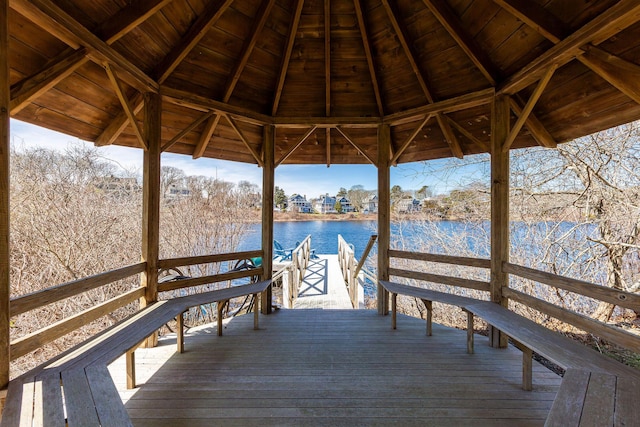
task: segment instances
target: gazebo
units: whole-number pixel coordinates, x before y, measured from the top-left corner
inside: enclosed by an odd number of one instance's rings
[[[487,288],[492,302],[503,307],[517,294],[509,290],[508,276],[517,270],[509,264],[509,149],[536,146],[548,147],[640,118],[640,3],[634,0],[291,0],[92,0],[0,0],[0,307],[0,389],[9,386],[9,363],[17,355],[10,336],[10,316],[44,303],[43,299],[24,301],[9,292],[9,117],[22,120],[103,146],[113,144],[144,149],[142,264],[111,275],[140,274],[144,307],[158,300],[160,160],[163,152],[257,164],[263,171],[262,246],[252,254],[263,258],[262,277],[269,280],[272,269],[274,169],[283,164],[372,164],[378,169],[378,280],[389,281],[390,239],[390,168],[401,163],[485,153],[491,155],[491,279]],[[637,295],[616,293],[602,298],[637,307]],[[389,294],[378,287],[378,314],[389,312]],[[640,348],[637,337],[619,338],[632,349]],[[493,345],[506,345],[495,332]],[[269,313],[270,304],[263,304],[263,313]]]

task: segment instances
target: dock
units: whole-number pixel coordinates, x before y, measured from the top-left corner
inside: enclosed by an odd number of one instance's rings
[[[318,255],[316,259],[310,259],[299,293],[294,305],[293,309],[353,309],[352,305],[338,262],[338,255]]]

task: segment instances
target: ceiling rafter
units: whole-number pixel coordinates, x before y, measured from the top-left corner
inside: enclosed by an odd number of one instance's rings
[[[275,163],[275,167],[277,167],[281,164],[295,151],[317,130],[317,126],[312,126],[296,143],[291,146],[279,160]]]
[[[572,34],[557,43],[551,48],[508,78],[500,86],[498,92],[511,95],[519,91],[540,79],[549,67],[555,63],[560,67],[583,53],[582,48],[589,44],[597,45],[605,40],[622,31],[640,20],[640,3],[635,0],[621,0],[616,4],[597,16]]]
[[[193,153],[192,155],[194,159],[202,157],[208,146],[208,144],[213,135],[221,117],[220,113],[209,118],[202,133],[201,133]]]
[[[498,75],[497,69],[486,53],[475,41],[468,33],[459,19],[449,5],[444,0],[423,0],[423,2],[474,64],[485,77],[492,86],[495,86]]]
[[[167,79],[192,50],[202,39],[210,29],[224,13],[234,0],[226,0],[223,2],[211,2],[208,6],[190,27],[180,41],[156,68],[155,74],[160,84],[163,84]]]
[[[169,141],[161,147],[161,153],[167,150],[171,147],[186,135],[193,130],[198,126],[215,114],[215,111],[210,112],[206,113],[201,116],[181,131]]]
[[[11,89],[11,114],[16,114],[31,102],[63,80],[89,61],[86,48],[82,47],[76,49],[69,47],[45,65],[43,69],[13,85]],[[141,24],[158,10],[172,0],[142,0],[125,8],[103,24],[98,31],[103,41],[110,45],[124,36],[137,25]]]
[[[241,51],[242,53],[235,65],[227,81],[224,92],[222,102],[227,103],[231,97],[234,90],[253,50],[257,42],[258,37],[264,26],[271,10],[276,0],[263,0],[259,9],[256,14],[257,19],[254,20],[253,25],[251,29],[249,38],[246,38]],[[196,159],[200,157],[195,155],[205,151],[210,140],[201,139],[203,146],[198,145],[194,151],[193,158]],[[212,127],[211,136],[219,123],[219,119],[211,118],[209,125]]]
[[[494,87],[473,92],[456,97],[440,101],[430,104],[401,112],[388,115],[384,118],[384,122],[391,125],[397,125],[412,122],[426,114],[435,113],[441,113],[443,114],[473,108],[483,105],[490,104],[493,100],[495,93]]]
[[[324,35],[325,57],[325,114],[328,118],[331,114],[331,43],[330,0],[324,0]]]
[[[264,167],[264,163],[262,158],[260,154],[249,142],[233,118],[225,115],[225,118],[240,138],[243,143],[250,152],[256,161],[256,162],[260,167]]]
[[[336,127],[335,129],[363,156],[369,161],[372,165],[377,166],[377,162],[355,143],[353,139],[342,130],[341,127]]]
[[[139,141],[142,148],[146,150],[148,149],[145,139],[137,121],[133,110],[115,71],[114,71],[109,64],[105,64],[105,69],[120,102],[132,125],[135,134]]]
[[[535,115],[532,111],[527,118],[525,124],[531,133],[532,136],[540,146],[547,148],[557,148],[557,142]],[[519,117],[521,115],[525,104],[517,94],[513,96],[509,97],[510,107]]]
[[[576,57],[580,62],[640,105],[640,83],[637,77],[640,72],[640,66],[613,55],[591,44],[588,44],[581,48]],[[537,4],[522,0],[493,0],[499,5],[553,43],[559,44],[566,35],[562,23],[553,15]]]
[[[295,42],[295,39],[299,25],[302,10],[304,4],[304,0],[297,0],[296,8],[291,20],[288,33],[287,41],[279,72],[276,88],[272,105],[272,114],[274,117],[277,113],[284,84],[289,65],[290,60]]]
[[[427,114],[417,127],[414,130],[393,155],[391,159],[391,165],[396,165],[399,158],[409,146],[420,132],[421,132],[424,127],[435,114]]]
[[[462,159],[464,155],[458,139],[450,125],[448,121],[445,119],[443,114],[436,114],[436,119],[441,129],[453,155],[458,158]]]
[[[118,68],[124,74],[120,77],[130,85],[144,91],[159,92],[159,86],[152,78],[114,49],[73,18],[51,0],[12,0],[11,8],[15,10],[33,22],[76,50],[82,46],[87,48],[89,58],[93,61],[99,63],[107,62]]]
[[[508,152],[515,139],[522,128],[533,109],[552,77],[558,67],[558,64],[552,64],[544,75],[539,81],[530,97],[505,141],[502,150],[504,152]]]
[[[490,152],[490,148],[487,144],[476,137],[470,132],[450,117],[446,115],[443,115],[451,125],[456,128],[459,132],[473,143],[479,147],[483,152]]]
[[[429,104],[433,104],[435,100],[432,94],[425,78],[416,60],[417,56],[408,41],[409,39],[408,32],[405,26],[398,18],[400,13],[395,2],[390,2],[387,0],[381,0],[400,43]],[[459,142],[456,136],[444,119],[443,120],[438,113],[436,119],[454,156],[458,157],[462,157],[462,150]]]
[[[360,0],[354,0],[354,4],[360,32],[366,57],[370,75],[378,110],[380,117],[384,116],[384,109],[382,97],[376,73],[376,66],[371,47],[371,43],[370,43],[365,19]]]
[[[58,84],[61,81],[70,75],[90,60],[86,57],[86,48],[81,48],[77,50],[67,49],[47,66],[39,72],[20,81],[11,86],[11,91],[10,110],[12,115],[16,114],[31,103],[35,99]]]
[[[108,44],[112,44],[138,26],[159,11],[173,0],[138,0],[130,3],[118,12],[107,21],[101,25],[95,33]]]

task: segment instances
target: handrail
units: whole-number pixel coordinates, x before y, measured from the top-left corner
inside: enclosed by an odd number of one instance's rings
[[[559,306],[519,290],[503,287],[502,296],[592,334],[603,338],[615,344],[636,352],[640,352],[640,337],[615,326],[600,321],[587,316]],[[597,301],[608,303],[636,311],[640,305],[640,295],[629,292],[613,289],[585,281],[562,276],[511,263],[506,262],[502,264],[503,271],[518,277],[540,283],[587,297]],[[460,287],[485,291],[489,291],[489,283],[482,281],[395,268],[389,268],[390,275]],[[436,254],[420,253],[396,250],[389,250],[389,257],[421,261],[434,262],[480,268],[490,268],[490,260],[478,258],[470,258]]]
[[[356,265],[355,253],[352,245],[347,242],[341,235],[338,235],[338,260],[353,308],[359,308],[359,288],[358,277],[367,258],[377,238],[377,235],[372,235],[369,240],[361,259]]]
[[[140,287],[124,292],[103,302],[41,328],[14,340],[10,344],[11,361],[40,348],[40,347],[117,310],[143,297],[145,292],[144,288]],[[17,316],[27,312],[97,288],[142,273],[145,269],[147,264],[142,262],[47,288],[36,292],[16,297],[10,301],[10,317]],[[263,274],[263,267],[244,270],[192,278],[159,284],[158,291],[163,292],[217,282]],[[170,268],[181,266],[246,259],[263,255],[263,250],[250,251],[160,260],[159,268]]]
[[[146,267],[146,263],[142,262],[113,270],[86,277],[47,288],[38,291],[13,298],[10,302],[10,316],[12,317],[26,312],[96,288],[116,281],[124,279],[144,271]]]
[[[299,294],[300,287],[304,279],[310,259],[311,251],[311,235],[308,235],[297,247],[292,250],[291,257],[291,261],[273,275],[272,280],[276,280],[287,275],[287,279],[283,285],[283,303],[286,308],[293,308],[296,300]]]

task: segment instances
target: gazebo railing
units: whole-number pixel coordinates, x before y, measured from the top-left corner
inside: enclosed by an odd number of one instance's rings
[[[13,361],[34,351],[53,341],[79,329],[100,318],[111,314],[145,296],[145,288],[137,287],[63,319],[52,323],[11,341],[10,346],[11,361]],[[145,270],[147,264],[143,262],[72,281],[13,298],[10,302],[10,317],[14,317],[113,283],[138,275]],[[191,278],[159,284],[158,291],[163,292],[231,280],[263,274],[262,267]],[[160,260],[158,268],[172,268],[182,266],[241,260],[262,256],[262,250]]]
[[[572,326],[624,348],[640,353],[640,337],[621,328],[589,317],[536,297],[525,292],[504,286],[501,290],[504,297]],[[581,295],[599,302],[609,303],[624,308],[638,311],[640,306],[640,295],[613,289],[591,283],[505,262],[502,267],[505,272],[524,279]],[[393,276],[481,291],[490,291],[490,283],[485,281],[436,274],[390,267],[389,274]],[[455,266],[474,267],[488,270],[491,266],[490,260],[486,259],[390,250],[389,258],[449,264]]]

